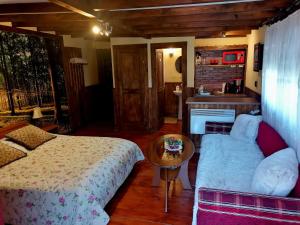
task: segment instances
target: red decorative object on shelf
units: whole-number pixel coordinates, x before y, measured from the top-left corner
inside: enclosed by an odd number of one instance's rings
[[[219,64],[219,60],[217,59],[210,59],[210,65],[218,65]]]

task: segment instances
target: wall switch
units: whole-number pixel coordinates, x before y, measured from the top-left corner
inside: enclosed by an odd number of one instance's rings
[[[256,80],[254,83],[255,88],[256,86],[257,88],[258,83]]]

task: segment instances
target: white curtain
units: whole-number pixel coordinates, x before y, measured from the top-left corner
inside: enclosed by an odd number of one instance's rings
[[[282,136],[289,145],[298,151],[298,157],[300,160],[300,10],[299,10],[282,21],[275,24],[268,28],[266,34],[264,52],[263,72],[262,77],[263,82],[262,87],[262,111],[264,120],[274,127]]]

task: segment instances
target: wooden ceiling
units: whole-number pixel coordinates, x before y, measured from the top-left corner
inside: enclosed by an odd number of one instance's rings
[[[139,0],[139,1],[127,0],[50,0],[50,2],[42,3],[4,4],[0,5],[0,22],[12,22],[13,27],[36,27],[40,31],[54,31],[58,34],[67,34],[77,37],[93,38],[94,36],[91,31],[92,26],[101,21],[109,22],[113,27],[113,31],[112,36],[116,37],[129,36],[136,37],[138,36],[148,38],[154,37],[177,36],[195,36],[196,38],[213,37],[219,37],[224,34],[228,37],[244,36],[250,33],[251,29],[257,28],[269,19],[274,17],[281,13],[295,1],[291,0],[267,0],[244,3],[205,5],[197,5],[200,3],[211,3],[221,2],[221,0]]]

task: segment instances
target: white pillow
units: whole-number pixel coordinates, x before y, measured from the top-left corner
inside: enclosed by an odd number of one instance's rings
[[[257,138],[258,130],[259,125],[262,120],[262,116],[256,116],[245,114],[240,114],[236,119],[233,126],[231,131],[230,134],[232,137],[245,142],[251,143],[255,143]]]
[[[296,183],[298,176],[298,162],[296,154],[294,149],[290,148],[286,148],[275,153],[261,161],[261,162],[256,169],[252,182],[251,190],[255,193],[271,195],[282,196],[287,196],[294,187]]]

